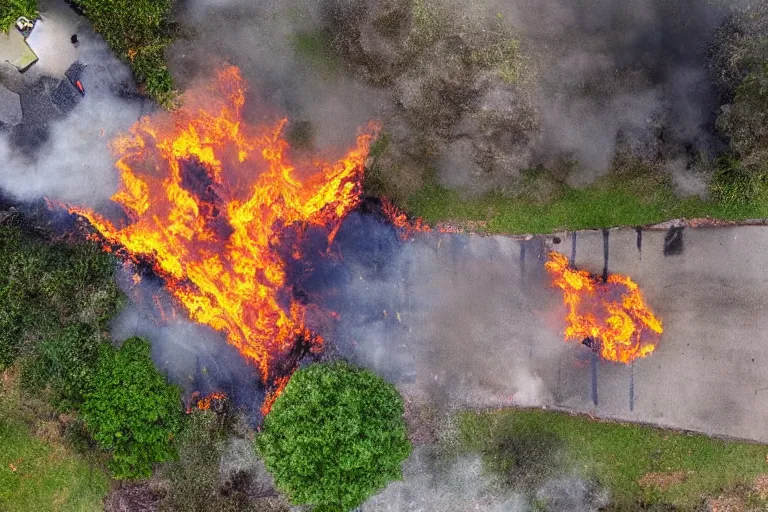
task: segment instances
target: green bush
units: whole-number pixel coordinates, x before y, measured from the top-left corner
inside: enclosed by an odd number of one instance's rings
[[[54,404],[61,410],[77,409],[82,403],[91,382],[91,378],[96,366],[100,346],[106,342],[103,336],[86,324],[77,323],[65,327],[38,343],[33,352],[27,355],[22,362],[22,381],[26,389],[41,389],[48,385],[52,387]]]
[[[296,504],[314,505],[314,510],[351,510],[391,480],[402,478],[401,464],[410,452],[403,415],[403,400],[395,388],[371,372],[354,368],[346,363],[313,364],[296,372],[264,421],[262,432],[257,438],[257,446],[278,487]]]
[[[748,169],[740,160],[732,156],[724,156],[718,162],[711,182],[710,189],[714,199],[725,206],[736,207],[743,206],[755,201],[763,200],[768,192],[768,169],[762,172]]]
[[[80,363],[94,364],[97,355],[90,344],[95,340],[106,338],[103,334],[107,324],[121,306],[123,297],[114,280],[115,258],[105,254],[93,243],[74,245],[63,243],[50,243],[39,236],[16,227],[0,226],[0,370],[10,366],[22,354],[33,358],[42,356],[47,350],[50,356],[60,362],[61,369],[71,365],[81,368]],[[76,360],[66,361],[66,354],[51,354],[53,340],[65,338],[70,345],[66,350],[78,352]],[[79,337],[88,347],[77,347]],[[41,346],[47,339],[48,349]],[[91,359],[85,361],[81,359],[86,356]]]
[[[22,16],[32,19],[36,17],[38,13],[37,4],[37,0],[3,0],[0,3],[0,32],[7,32],[14,24],[17,19]]]
[[[170,106],[175,96],[173,82],[164,59],[164,50],[173,39],[173,29],[168,21],[172,0],[76,0],[97,33],[101,34],[114,52],[130,63],[137,80],[146,88],[146,92],[163,106]]]
[[[747,9],[728,18],[716,36],[710,66],[717,84],[725,101],[716,122],[717,129],[729,142],[730,155],[721,161],[713,178],[712,189],[714,196],[728,205],[746,204],[757,199],[765,199],[765,191],[768,184],[768,7],[763,3],[756,3]]]
[[[183,414],[179,388],[169,384],[150,359],[150,344],[141,338],[129,338],[118,351],[109,345],[102,346],[97,369],[92,380],[92,389],[87,395],[81,411],[86,424],[101,448],[111,450],[113,458],[110,465],[117,478],[150,477],[153,463],[170,460],[176,455],[172,442],[182,425]]]

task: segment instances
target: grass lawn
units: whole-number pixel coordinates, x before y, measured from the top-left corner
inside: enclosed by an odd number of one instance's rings
[[[77,454],[67,445],[58,433],[58,423],[49,412],[41,413],[46,408],[34,398],[22,397],[18,387],[17,378],[11,370],[0,375],[0,510],[4,512],[44,512],[51,511],[72,512],[103,511],[103,499],[107,494],[110,480],[101,464],[95,461],[89,461]]]
[[[459,445],[464,450],[482,452],[487,468],[509,475],[518,470],[528,473],[527,478],[546,477],[553,467],[565,468],[587,478],[596,477],[601,484],[610,488],[615,510],[630,510],[639,503],[652,504],[671,504],[682,510],[692,510],[703,502],[704,497],[714,497],[742,488],[741,498],[754,505],[764,506],[754,492],[743,491],[749,488],[757,475],[768,473],[768,446],[738,442],[731,442],[695,435],[637,425],[594,421],[584,417],[549,411],[508,409],[481,413],[472,412],[462,413],[459,418]]]
[[[80,511],[103,511],[102,499],[106,495],[109,485],[108,477],[100,468],[91,466],[83,459],[69,452],[64,446],[44,442],[31,436],[25,424],[0,419],[0,510],[9,512]]]
[[[475,199],[462,199],[458,193],[445,189],[434,183],[429,183],[406,200],[406,208],[411,215],[420,217],[432,224],[443,222],[460,224],[473,220],[473,229],[495,233],[548,233],[560,230],[572,230],[621,226],[642,226],[676,218],[710,218],[733,220],[768,217],[768,202],[726,204],[703,200],[697,197],[680,198],[675,195],[671,185],[661,178],[651,173],[641,173],[632,177],[608,176],[583,189],[575,189],[563,184],[556,197],[549,201],[535,201],[492,194]]]

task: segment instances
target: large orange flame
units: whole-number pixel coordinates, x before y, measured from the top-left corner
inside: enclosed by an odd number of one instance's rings
[[[663,331],[663,326],[646,305],[638,286],[630,277],[616,274],[609,275],[606,283],[584,271],[571,268],[566,257],[558,252],[551,252],[545,266],[553,277],[553,285],[563,290],[564,303],[568,309],[565,336],[566,340],[588,341],[595,344],[601,356],[607,360],[626,363],[648,356],[655,350],[660,335]]]
[[[286,282],[286,263],[278,250],[291,228],[298,234],[311,225],[326,229],[330,242],[345,215],[359,204],[365,158],[376,131],[374,125],[358,137],[356,147],[334,164],[314,159],[293,164],[287,157],[288,144],[282,137],[285,119],[273,126],[250,126],[241,119],[245,99],[245,84],[236,66],[220,70],[214,83],[193,89],[184,96],[184,107],[173,113],[143,118],[111,144],[120,174],[119,190],[111,197],[125,211],[128,221],[115,222],[89,209],[70,206],[69,210],[86,218],[109,243],[122,248],[129,256],[149,258],[175,298],[185,307],[191,318],[225,333],[230,343],[257,365],[263,381],[274,388],[265,402],[264,413],[288,379],[275,373],[275,362],[287,354],[300,338],[318,348],[324,341],[305,327],[306,305],[294,299]],[[297,244],[287,253],[296,258],[303,257]]]

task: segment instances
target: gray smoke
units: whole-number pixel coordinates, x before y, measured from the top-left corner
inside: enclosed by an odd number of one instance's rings
[[[404,465],[403,481],[390,483],[385,490],[367,501],[361,508],[363,512],[387,512],[391,511],[412,512],[442,511],[449,512],[462,512],[472,510],[481,510],[491,512],[527,512],[532,510],[524,496],[504,490],[483,471],[482,463],[478,456],[461,458],[442,467],[435,463],[425,447],[417,447]]]
[[[727,14],[727,10],[699,0],[676,2],[665,0],[647,0],[636,2],[593,0],[578,3],[546,0],[534,3],[518,2],[499,6],[519,33],[530,42],[530,48],[537,56],[540,80],[539,101],[541,108],[545,155],[561,155],[578,161],[588,177],[604,172],[610,167],[619,143],[623,143],[637,155],[651,162],[670,153],[674,157],[685,152],[686,144],[710,153],[714,148],[710,127],[716,108],[714,91],[706,69],[708,45],[716,28]]]
[[[316,149],[347,147],[353,145],[358,129],[374,119],[381,106],[382,91],[372,88],[336,69],[319,70],[299,57],[295,49],[299,34],[310,33],[318,28],[319,20],[315,6],[310,3],[212,1],[192,3],[183,20],[192,32],[191,39],[176,42],[168,52],[172,72],[182,88],[197,78],[207,78],[225,62],[238,66],[249,84],[249,97],[261,108],[246,111],[246,119],[260,123],[271,114],[286,116],[293,126],[309,122],[312,127],[308,143]],[[264,104],[271,108],[271,112],[264,112]]]
[[[108,144],[117,134],[124,132],[140,117],[153,109],[149,102],[130,96],[131,73],[127,66],[116,59],[101,39],[86,32],[80,34],[79,61],[85,65],[80,79],[86,90],[85,96],[79,100],[73,97],[76,93],[65,78],[52,79],[44,75],[31,73],[34,68],[16,84],[22,96],[23,122],[4,133],[0,132],[0,189],[17,200],[31,201],[44,196],[71,203],[93,207],[103,205],[117,188],[118,178]],[[57,94],[66,89],[71,97],[63,101]]]
[[[294,119],[310,121],[320,144],[346,142],[356,127],[370,118],[381,119],[393,143],[380,160],[391,193],[406,196],[421,184],[420,168],[432,166],[441,185],[470,194],[495,189],[516,194],[521,170],[541,164],[554,165],[572,160],[578,164],[567,179],[580,186],[609,171],[618,153],[639,158],[677,176],[678,167],[665,162],[684,160],[688,174],[700,154],[711,157],[723,148],[711,128],[719,105],[705,63],[714,31],[737,4],[699,0],[586,1],[576,3],[564,0],[455,2],[450,0],[387,0],[355,2],[344,0],[311,0],[290,3],[201,0],[191,2],[183,21],[195,31],[194,39],[172,51],[176,75],[204,72],[222,58],[241,66],[265,96]],[[519,54],[504,54],[513,38],[520,42]],[[214,56],[199,64],[201,52]]]
[[[370,217],[354,214],[347,219],[337,238],[343,258],[344,273],[328,273],[326,288],[309,289],[310,294],[326,297],[325,307],[340,314],[340,319],[331,332],[322,332],[341,354],[397,383],[403,393],[444,408],[511,405],[532,406],[549,404],[559,365],[573,354],[557,335],[563,326],[562,297],[551,287],[542,265],[542,248],[537,241],[519,241],[508,238],[433,234],[419,235],[414,241],[402,243],[391,228]],[[519,262],[521,245],[527,248],[525,268]],[[318,262],[316,272],[322,280],[324,262]]]
[[[160,280],[146,277],[138,284],[133,282],[134,266],[124,265],[118,274],[118,283],[131,301],[111,323],[111,338],[118,343],[135,335],[151,341],[153,359],[157,367],[174,383],[180,386],[184,392],[184,400],[188,403],[195,391],[203,396],[215,391],[225,393],[237,409],[242,409],[252,423],[256,421],[263,396],[263,391],[256,367],[248,363],[234,347],[228,344],[224,335],[206,326],[193,322],[175,302]]]
[[[546,510],[553,512],[595,512],[608,504],[610,494],[579,478],[571,476],[560,476],[547,480],[535,491],[527,493],[513,491],[501,483],[498,478],[488,473],[478,456],[463,456],[451,461],[441,461],[426,447],[417,447],[410,458],[405,462],[403,480],[391,483],[381,492],[367,501],[361,508],[362,512],[462,512],[474,510],[488,512],[531,512],[541,508],[534,508],[534,504],[546,504]]]

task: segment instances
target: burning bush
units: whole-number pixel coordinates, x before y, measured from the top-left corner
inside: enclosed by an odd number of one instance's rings
[[[291,285],[286,262],[304,259],[309,233],[323,233],[326,248],[331,244],[345,216],[359,204],[364,161],[376,130],[375,126],[357,136],[357,145],[333,164],[316,157],[298,157],[293,161],[283,134],[285,119],[273,125],[252,126],[243,120],[246,85],[238,68],[230,66],[220,69],[214,82],[191,89],[184,94],[184,106],[172,114],[141,118],[128,132],[112,142],[121,181],[112,199],[124,211],[122,218],[113,219],[87,208],[71,207],[69,211],[82,215],[101,233],[109,249],[114,248],[133,260],[151,260],[156,274],[164,278],[169,291],[195,320],[227,334],[228,341],[255,365],[270,392],[262,409],[265,413],[302,355],[297,347],[316,352],[322,348],[323,338],[310,330],[306,320],[313,307]]]
[[[317,510],[350,510],[392,480],[402,478],[401,464],[409,455],[410,447],[403,418],[403,401],[396,389],[379,377],[367,371],[354,368],[345,363],[311,365],[295,373],[264,421],[263,430],[255,442],[278,486],[294,503],[314,505]]]
[[[117,478],[136,477],[145,477],[151,474],[153,464],[171,459],[174,455],[172,440],[180,429],[183,417],[180,391],[174,386],[169,385],[165,379],[156,369],[150,357],[150,346],[148,342],[139,338],[132,338],[125,341],[119,351],[107,345],[102,349],[93,382],[93,389],[87,395],[82,410],[83,416],[96,441],[103,448],[111,451],[113,456],[111,467]]]

